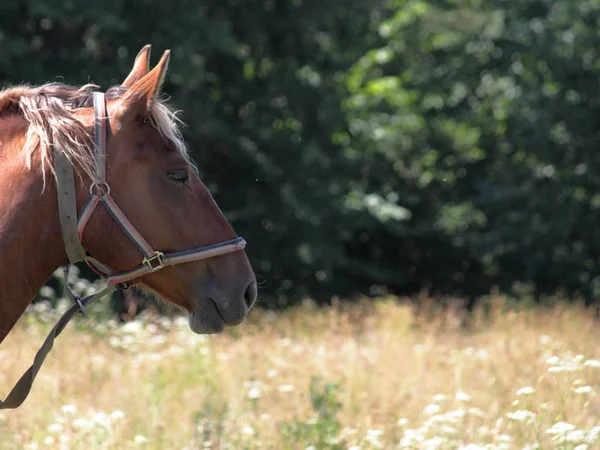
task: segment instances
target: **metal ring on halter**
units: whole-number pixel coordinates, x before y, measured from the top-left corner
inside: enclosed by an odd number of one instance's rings
[[[104,196],[110,195],[111,191],[110,186],[107,182],[103,181],[104,182],[98,182],[94,181],[90,186],[90,195],[94,195],[94,194],[101,198],[106,197]],[[100,189],[101,186],[105,187],[103,188],[105,189]],[[96,190],[94,193],[94,188],[96,188]]]
[[[76,296],[74,300],[77,305],[78,305],[79,309],[79,311],[78,311],[82,316],[86,316],[87,314],[84,306],[80,297]]]

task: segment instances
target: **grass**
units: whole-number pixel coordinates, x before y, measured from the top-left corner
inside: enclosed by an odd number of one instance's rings
[[[479,310],[466,328],[459,314],[415,307],[393,298],[321,308],[305,305],[280,314],[256,310],[248,322],[217,337],[194,336],[184,321],[147,316],[123,326],[81,318],[61,335],[40,374],[26,403],[17,410],[0,413],[0,450],[45,448],[58,449],[333,449],[585,449],[600,448],[600,329],[592,314],[577,305],[515,310],[498,297],[493,297],[488,315]],[[0,376],[1,396],[23,374],[53,322],[53,314],[39,306],[30,310],[0,348]]]

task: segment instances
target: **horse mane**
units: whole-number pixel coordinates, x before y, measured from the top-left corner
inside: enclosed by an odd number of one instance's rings
[[[36,151],[40,151],[44,188],[46,184],[46,171],[49,169],[55,179],[56,175],[52,162],[53,146],[58,145],[80,175],[84,174],[93,180],[95,168],[93,149],[93,127],[85,125],[74,113],[79,109],[93,107],[92,93],[99,88],[93,84],[88,84],[78,87],[57,83],[48,83],[40,86],[19,85],[0,90],[0,116],[14,112],[20,114],[29,124],[23,151],[27,168],[31,170],[33,156]],[[163,99],[154,99],[151,104],[151,110],[148,120],[157,131],[162,138],[172,143],[193,169],[197,170],[191,160],[178,126],[182,122],[176,117],[177,112],[166,105]],[[126,89],[115,85],[106,91],[106,100],[112,100],[122,96]]]

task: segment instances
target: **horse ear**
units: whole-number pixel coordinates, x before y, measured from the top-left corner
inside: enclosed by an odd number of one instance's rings
[[[168,66],[170,55],[170,50],[166,50],[157,65],[148,73],[133,84],[121,98],[121,105],[125,111],[135,109],[138,113],[143,112],[147,112],[153,99],[157,97],[164,81]]]
[[[122,87],[129,88],[136,82],[148,73],[149,69],[149,62],[151,51],[151,45],[145,45],[139,52],[135,59],[133,69],[121,85]]]

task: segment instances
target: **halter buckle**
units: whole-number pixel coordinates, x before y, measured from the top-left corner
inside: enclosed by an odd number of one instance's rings
[[[142,264],[146,265],[152,273],[163,268],[164,264],[162,259],[164,256],[163,252],[156,251],[154,255],[150,258],[144,257]]]

